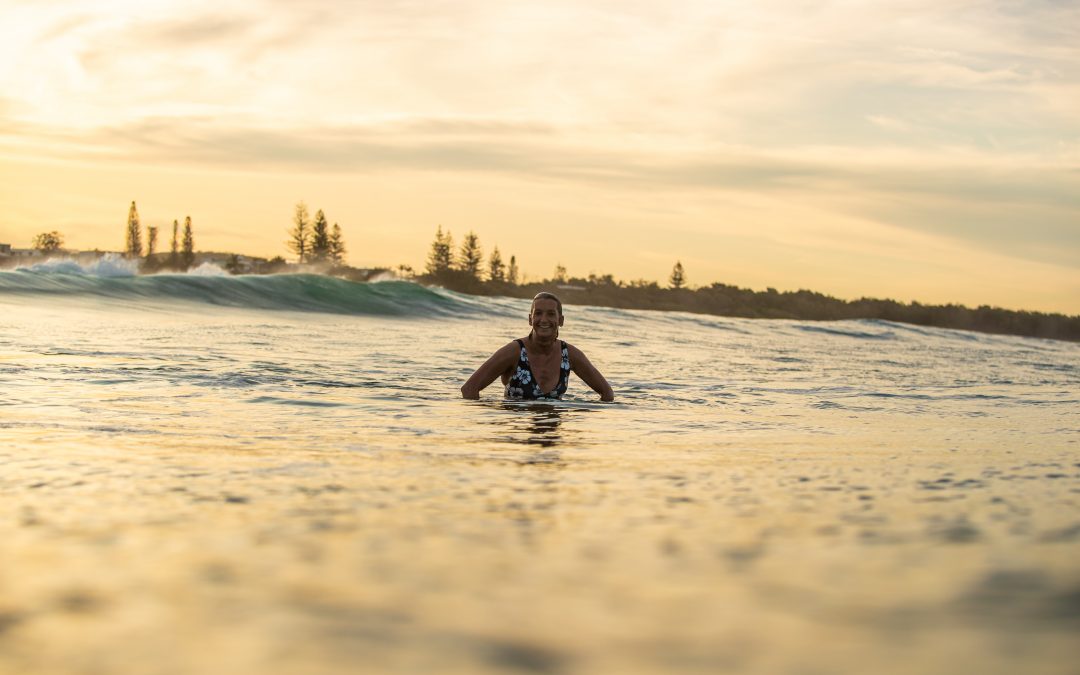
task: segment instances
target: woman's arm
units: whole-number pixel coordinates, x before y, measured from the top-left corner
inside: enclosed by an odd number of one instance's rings
[[[510,342],[496,352],[470,376],[461,388],[462,397],[468,399],[479,399],[479,393],[503,373],[510,369],[517,362],[519,355],[519,345],[515,342]]]
[[[600,395],[602,401],[609,402],[614,401],[614,393],[611,386],[599,371],[580,350],[573,346],[567,345],[571,363],[571,369],[589,386]]]

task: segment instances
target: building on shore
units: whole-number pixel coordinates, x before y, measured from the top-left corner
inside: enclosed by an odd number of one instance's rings
[[[194,266],[196,267],[205,263],[209,263],[227,270],[235,274],[248,274],[268,263],[267,259],[239,254],[215,252],[196,252]]]
[[[14,248],[9,244],[0,243],[0,265],[7,266],[12,266],[24,262],[45,259],[40,250],[31,248],[27,249],[21,248]]]
[[[94,250],[72,251],[66,252],[65,257],[72,259],[81,265],[92,263],[107,255],[122,257],[123,253],[115,251],[101,251],[95,248]]]
[[[77,250],[63,249],[46,254],[38,249],[30,248],[14,248],[10,244],[0,243],[0,267],[13,267],[27,263],[33,264],[51,258],[59,258],[73,261],[81,265],[85,265],[93,263],[107,255],[122,256],[122,252],[94,250]]]

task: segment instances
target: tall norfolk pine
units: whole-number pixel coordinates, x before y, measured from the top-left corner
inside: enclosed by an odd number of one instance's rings
[[[518,282],[519,270],[516,261],[516,256],[511,255],[506,278],[507,282],[512,285],[516,285]]]
[[[306,204],[302,201],[295,205],[292,229],[288,232],[290,237],[286,243],[291,251],[297,254],[299,263],[304,263],[308,258],[310,251],[310,241],[311,237],[310,222]]]
[[[480,268],[483,258],[482,251],[478,237],[474,232],[470,231],[464,238],[461,248],[459,260],[460,270],[472,278],[478,280],[482,277]]]
[[[329,256],[334,265],[340,265],[344,264],[344,258],[346,251],[340,226],[336,223],[334,223],[329,241]]]
[[[498,246],[495,246],[489,258],[489,279],[494,282],[501,282],[505,281],[505,267]]]
[[[330,251],[330,238],[328,224],[323,211],[320,208],[316,213],[314,223],[312,227],[310,243],[310,260],[316,263],[320,263],[324,262],[328,259]]]
[[[193,265],[195,257],[194,252],[194,244],[191,220],[190,216],[186,216],[183,233],[182,264],[184,269],[188,269]]]
[[[125,247],[125,256],[129,258],[136,258],[141,257],[142,253],[141,233],[139,219],[135,201],[132,201],[129,210],[127,221]]]
[[[686,280],[685,271],[680,261],[677,261],[673,268],[672,272],[669,278],[669,287],[676,290],[682,289],[686,284]]]
[[[170,269],[175,270],[179,269],[180,264],[178,232],[179,226],[178,221],[174,219],[172,230],[171,249],[169,257],[168,265]]]
[[[430,250],[425,270],[428,275],[437,276],[444,275],[453,268],[453,243],[451,234],[449,230],[444,234],[440,224],[437,229],[436,236]]]

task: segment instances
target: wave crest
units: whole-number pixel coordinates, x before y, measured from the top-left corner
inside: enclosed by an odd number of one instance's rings
[[[109,253],[91,262],[83,263],[65,258],[55,258],[16,269],[17,272],[48,275],[53,274],[88,276],[107,278],[118,277],[135,277],[138,272],[138,261],[124,258],[114,253]]]
[[[250,275],[229,276],[216,267],[204,265],[188,273],[135,274],[135,262],[107,256],[86,266],[70,260],[49,261],[11,271],[0,271],[0,294],[28,296],[60,296],[120,299],[145,304],[161,304],[173,302],[194,302],[239,308],[317,312],[358,315],[409,316],[421,317],[503,313],[499,304],[474,303],[449,291],[429,288],[407,281],[382,281],[378,283],[361,283],[314,274]]]

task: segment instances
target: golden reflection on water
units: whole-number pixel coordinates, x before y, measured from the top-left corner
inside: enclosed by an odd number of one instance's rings
[[[560,673],[1072,673],[1080,624],[1080,464],[1072,409],[959,399],[943,372],[971,349],[931,341],[887,347],[919,361],[925,370],[889,370],[917,382],[882,390],[896,399],[849,395],[855,375],[872,372],[821,339],[796,343],[773,325],[755,324],[728,343],[675,327],[672,333],[701,341],[695,349],[673,349],[658,339],[615,352],[612,380],[627,382],[619,404],[466,402],[447,397],[473,355],[440,323],[390,322],[304,318],[254,326],[231,313],[156,325],[110,312],[69,325],[69,315],[0,334],[2,341],[29,343],[19,358],[1,360],[5,386],[0,392],[0,673],[329,674],[359,672]],[[799,372],[771,370],[773,351],[783,346],[812,363]],[[511,327],[473,323],[459,330],[501,340]],[[680,358],[651,388],[633,375]],[[1038,384],[1046,375],[1016,368],[1042,400],[1055,391]],[[744,382],[712,388],[720,364]],[[403,375],[420,341],[426,361]],[[706,373],[687,384],[684,373]]]
[[[423,446],[402,453],[244,452],[233,446],[194,452],[150,444],[113,448],[49,442],[39,454],[29,437],[0,452],[8,517],[0,523],[0,672],[204,673],[383,672],[804,672],[808,663],[821,672],[1069,672],[1078,613],[1076,493],[1080,481],[1069,450],[1045,448],[1041,461],[1018,460],[990,434],[969,439],[965,457],[910,433],[903,451],[869,438],[717,443],[712,453],[666,448],[662,457],[637,449],[584,448],[562,444],[569,418],[591,418],[604,413],[552,407],[494,408],[509,428],[485,453]]]
[[[492,438],[493,441],[503,440],[515,443],[546,448],[556,447],[564,442],[560,429],[563,413],[556,404],[532,403],[527,404],[502,401],[498,406],[507,413],[488,422],[498,427],[500,434]]]

